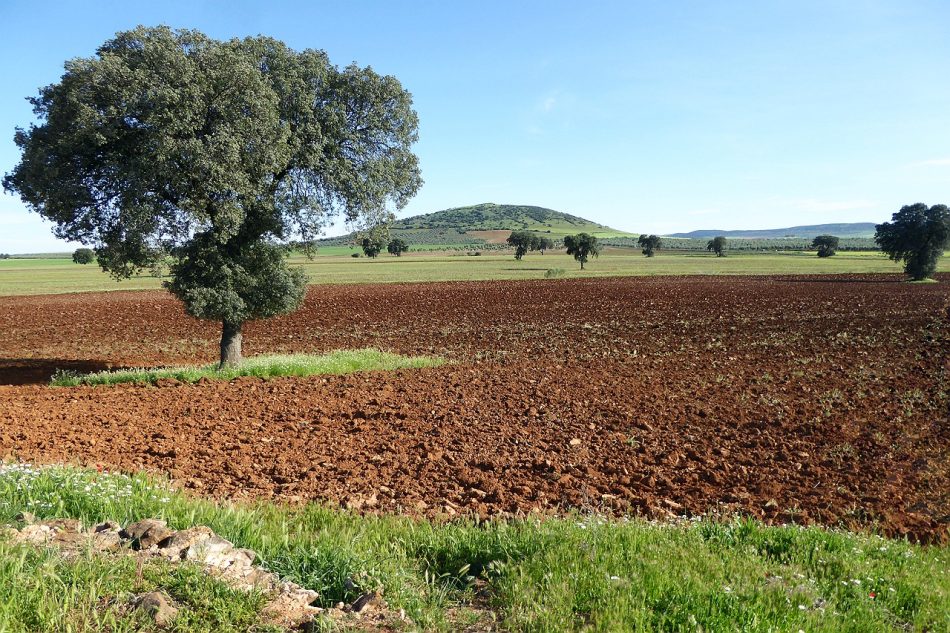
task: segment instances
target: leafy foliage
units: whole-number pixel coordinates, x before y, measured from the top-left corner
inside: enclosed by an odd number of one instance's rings
[[[212,237],[206,233],[197,235],[191,242],[178,250],[178,255],[171,267],[172,280],[164,282],[165,287],[182,300],[189,315],[201,319],[223,319],[230,323],[242,323],[247,320],[272,317],[295,309],[302,302],[306,287],[306,275],[300,268],[287,266],[283,250],[274,244],[266,242],[253,242],[242,246],[229,253],[223,252],[214,242]]]
[[[387,246],[389,239],[389,224],[391,217],[383,218],[376,224],[370,227],[363,233],[359,243],[365,255],[371,258],[376,258]]]
[[[543,255],[544,251],[549,250],[554,248],[554,242],[552,239],[545,237],[537,237],[535,242],[531,243],[534,248],[531,250],[539,250]]]
[[[931,276],[936,270],[937,262],[945,249],[950,243],[950,211],[946,205],[935,205],[929,208],[923,202],[902,207],[900,211],[892,215],[892,220],[876,226],[875,240],[892,261],[904,263],[906,273],[916,280],[922,280]]]
[[[72,262],[85,265],[91,263],[95,260],[95,254],[93,250],[88,248],[77,248],[72,255]]]
[[[564,243],[568,255],[572,255],[576,261],[580,262],[582,271],[590,256],[597,257],[599,255],[601,248],[596,237],[586,233],[578,233],[580,234],[564,237]]]
[[[389,253],[398,257],[403,253],[409,251],[409,246],[407,242],[401,238],[398,237],[391,239],[387,247]]]
[[[642,247],[643,254],[648,257],[653,257],[656,250],[660,249],[662,245],[662,241],[660,237],[656,235],[646,235],[644,234],[639,236],[638,241],[638,246]]]
[[[726,237],[722,236],[717,236],[707,242],[706,250],[715,252],[717,257],[723,257],[727,241]]]
[[[530,250],[537,250],[532,248],[538,244],[538,238],[528,231],[513,231],[506,240],[508,244],[515,247],[515,256],[516,260],[521,260],[526,253]]]
[[[811,247],[817,249],[817,256],[823,258],[833,256],[838,248],[840,241],[838,237],[831,235],[823,235],[814,237]]]
[[[4,189],[19,194],[29,207],[54,223],[57,237],[95,246],[101,268],[122,279],[148,267],[166,253],[174,259],[169,287],[192,315],[233,325],[295,309],[303,297],[303,275],[288,270],[277,243],[296,239],[310,244],[332,216],[342,212],[348,221],[372,225],[388,214],[387,204],[401,209],[422,184],[417,159],[409,148],[417,139],[418,122],[409,96],[396,79],[353,64],[343,69],[333,66],[321,50],[296,51],[267,36],[217,42],[197,31],[142,27],[118,34],[99,48],[95,57],[70,60],[60,82],[43,88],[31,101],[40,124],[16,131],[15,141],[22,152],[21,162],[4,179]]]

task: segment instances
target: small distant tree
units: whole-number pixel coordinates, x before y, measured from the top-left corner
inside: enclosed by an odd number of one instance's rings
[[[9,254],[5,253],[0,253],[0,260],[3,260],[10,259],[11,256]]]
[[[543,256],[545,250],[554,249],[554,242],[550,238],[542,237],[538,237],[537,240],[536,247],[532,250],[539,250]]]
[[[367,257],[376,258],[382,251],[386,249],[389,241],[389,225],[393,216],[387,215],[378,222],[374,224],[361,234],[360,246]]]
[[[656,235],[645,235],[641,234],[638,239],[638,245],[642,247],[643,254],[648,257],[652,257],[655,255],[655,251],[660,249],[662,244],[661,238]]]
[[[834,255],[839,245],[839,238],[831,235],[821,235],[814,238],[812,244],[812,248],[816,248],[818,257],[824,258],[829,257]]]
[[[706,247],[707,251],[713,251],[717,257],[723,257],[727,241],[726,237],[722,236],[716,236],[708,242]]]
[[[581,268],[583,271],[585,263],[589,260],[589,256],[598,257],[601,249],[596,237],[586,233],[579,234],[565,237],[564,242],[568,255],[572,255],[576,261],[580,262]]]
[[[91,263],[95,260],[95,255],[93,250],[89,248],[77,248],[72,255],[72,262],[85,265]]]
[[[409,246],[407,242],[401,238],[397,238],[390,239],[387,249],[389,253],[398,257],[404,252],[409,251]]]
[[[950,247],[950,211],[946,205],[935,205],[929,208],[923,202],[902,207],[900,211],[892,215],[892,220],[876,226],[875,241],[889,258],[896,262],[903,262],[905,271],[914,280],[922,280],[928,278],[936,271],[937,263],[945,248]]]
[[[537,250],[532,246],[537,244],[538,238],[528,231],[513,231],[507,239],[507,243],[515,248],[515,256],[516,260],[521,260],[525,254],[531,250]]]

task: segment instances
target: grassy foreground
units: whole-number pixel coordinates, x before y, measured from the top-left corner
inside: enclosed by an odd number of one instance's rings
[[[291,264],[302,267],[309,276],[311,284],[326,284],[541,279],[551,269],[563,269],[566,277],[602,277],[606,276],[787,274],[793,275],[853,273],[900,273],[902,268],[878,252],[840,252],[831,258],[819,258],[808,252],[735,252],[721,258],[706,253],[660,251],[655,258],[646,258],[636,249],[606,249],[599,258],[590,260],[583,272],[573,259],[562,252],[530,253],[521,261],[516,261],[511,253],[486,254],[476,257],[463,254],[413,253],[400,257],[382,255],[377,259],[342,257],[332,248],[312,259],[301,256],[291,257]],[[78,265],[67,259],[38,258],[0,260],[0,296],[28,295],[94,291],[161,289],[161,279],[145,275],[118,282],[101,271],[96,264]],[[946,270],[946,264],[941,261],[940,270]]]
[[[243,376],[263,378],[288,377],[302,377],[314,375],[341,374],[363,371],[409,369],[438,366],[444,363],[443,359],[436,357],[409,357],[373,349],[340,350],[321,355],[264,355],[245,359],[239,366],[218,369],[217,364],[210,365],[105,371],[86,374],[63,372],[56,374],[51,381],[52,386],[106,385],[133,382],[154,383],[162,379],[173,379],[183,382],[196,382],[204,378],[216,380],[229,380]]]
[[[316,505],[291,507],[268,503],[241,505],[190,498],[153,479],[61,467],[45,468],[0,465],[0,523],[12,524],[17,513],[26,510],[41,517],[74,517],[88,523],[112,518],[123,524],[145,517],[162,517],[175,529],[203,523],[238,545],[256,550],[267,568],[319,592],[324,605],[351,600],[367,589],[382,588],[390,607],[404,610],[418,630],[460,630],[477,622],[519,631],[599,630],[826,631],[948,630],[950,626],[950,550],[817,528],[769,527],[739,518],[730,522],[692,521],[669,525],[581,516],[559,519],[436,523],[396,516],[361,516]],[[55,555],[5,543],[0,535],[0,630],[125,631],[143,627],[135,614],[122,609],[136,583],[163,587],[184,606],[173,628],[179,631],[265,630],[251,628],[261,605],[260,596],[237,596],[190,569],[147,568],[143,581],[136,581],[134,565],[108,562],[89,556],[67,561]],[[476,600],[476,587],[487,597]]]

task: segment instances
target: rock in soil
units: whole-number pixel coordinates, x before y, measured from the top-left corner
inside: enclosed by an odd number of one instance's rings
[[[162,592],[157,591],[153,591],[138,597],[134,602],[135,608],[142,610],[149,614],[156,625],[160,627],[166,627],[172,624],[172,623],[178,615],[179,611]]]
[[[164,521],[153,519],[146,519],[127,526],[120,534],[123,538],[131,540],[133,549],[146,550],[159,543],[173,534],[173,530],[169,529]]]

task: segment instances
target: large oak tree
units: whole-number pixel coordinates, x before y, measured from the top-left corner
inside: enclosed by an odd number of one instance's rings
[[[937,263],[945,248],[950,247],[950,209],[945,205],[941,204],[928,207],[922,203],[903,206],[899,211],[893,214],[891,221],[876,225],[875,240],[885,254],[894,261],[904,263],[905,271],[914,280],[923,280],[933,275],[937,267]]]
[[[303,299],[306,279],[302,271],[287,266],[284,245],[292,241],[308,243],[317,237],[332,216],[342,213],[348,221],[374,225],[407,202],[422,184],[417,158],[409,149],[417,139],[418,122],[409,94],[396,79],[356,65],[338,69],[322,50],[295,51],[275,39],[260,37],[217,41],[196,31],[138,27],[104,43],[93,57],[68,60],[60,82],[43,88],[31,101],[39,122],[14,134],[23,159],[3,180],[5,190],[18,193],[29,207],[54,223],[57,237],[94,246],[100,266],[118,279],[129,276],[170,255],[172,279],[165,286],[183,302],[189,315],[222,322],[221,365],[239,363],[241,356],[241,328],[245,321],[270,317],[296,309]]]

